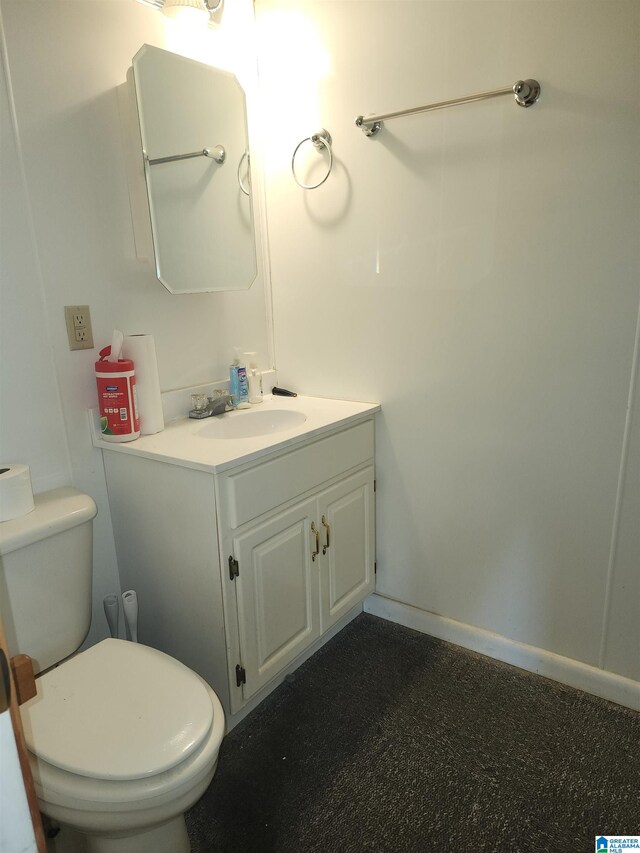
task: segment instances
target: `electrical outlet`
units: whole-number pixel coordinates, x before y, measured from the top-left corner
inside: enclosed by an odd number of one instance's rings
[[[90,314],[90,310],[88,305],[65,306],[65,316],[69,345],[70,350],[92,349],[94,347]]]

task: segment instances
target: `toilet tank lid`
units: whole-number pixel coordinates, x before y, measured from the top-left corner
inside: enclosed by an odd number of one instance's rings
[[[94,518],[97,513],[97,506],[91,497],[72,487],[64,487],[34,495],[35,509],[21,517],[0,523],[0,555],[5,555],[46,538],[70,529]]]

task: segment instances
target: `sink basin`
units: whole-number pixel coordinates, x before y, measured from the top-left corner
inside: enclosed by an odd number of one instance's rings
[[[306,415],[299,411],[283,410],[244,410],[227,413],[223,415],[213,417],[202,426],[194,430],[194,434],[199,437],[209,439],[239,439],[267,435],[290,430],[300,426],[307,420]]]

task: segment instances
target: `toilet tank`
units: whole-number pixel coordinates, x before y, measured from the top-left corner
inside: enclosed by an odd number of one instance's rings
[[[0,615],[10,654],[25,653],[32,657],[36,673],[46,669],[70,655],[81,645],[90,627],[92,590],[92,521],[97,511],[95,503],[90,497],[70,486],[34,495],[35,508],[29,514],[0,524]]]

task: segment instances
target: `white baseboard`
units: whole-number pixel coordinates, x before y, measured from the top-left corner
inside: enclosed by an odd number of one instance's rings
[[[584,691],[635,710],[640,710],[640,683],[622,676],[536,647],[521,643],[500,635],[422,610],[380,595],[374,594],[364,601],[365,612],[433,636],[534,673]]]

